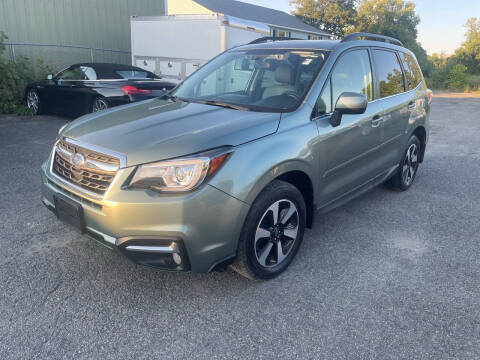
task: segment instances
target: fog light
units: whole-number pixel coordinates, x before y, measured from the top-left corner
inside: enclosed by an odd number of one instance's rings
[[[172,256],[174,261],[177,265],[181,264],[181,256],[180,258],[179,254],[175,253],[174,252]]]

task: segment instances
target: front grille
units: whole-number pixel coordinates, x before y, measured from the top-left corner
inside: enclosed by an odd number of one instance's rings
[[[120,165],[120,160],[115,157],[97,152],[71,143],[63,139],[56,144],[53,165],[53,172],[61,178],[69,182],[93,193],[100,195],[104,194],[112,182]],[[80,158],[80,161],[75,162],[76,157]]]

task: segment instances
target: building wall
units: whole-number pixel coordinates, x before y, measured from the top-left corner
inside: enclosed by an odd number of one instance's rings
[[[198,4],[192,0],[167,0],[168,15],[195,15],[212,14],[213,12],[206,8]]]
[[[131,47],[130,26],[130,15],[165,15],[165,0],[0,0],[0,30],[6,33],[9,38],[6,42],[21,43],[67,45],[76,45],[130,52]],[[91,60],[91,50],[64,48],[29,46],[15,46],[15,56],[24,55],[35,59],[40,58],[46,63],[53,65],[54,69],[74,63]],[[130,64],[131,56],[126,53],[115,53],[103,51],[93,51],[94,61],[100,61],[124,63]],[[7,54],[12,57],[12,49],[7,46]]]

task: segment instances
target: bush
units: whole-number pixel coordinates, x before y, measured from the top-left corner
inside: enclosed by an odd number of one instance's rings
[[[39,77],[44,77],[49,68],[39,61],[35,62],[31,61],[27,58],[23,57],[17,58],[15,62],[7,60],[4,55],[5,47],[4,43],[7,37],[3,32],[0,32],[0,114],[12,114],[14,113],[23,115],[33,113],[26,107],[25,100],[25,90],[27,85]]]
[[[467,79],[467,86],[469,91],[471,91],[475,92],[480,91],[480,75],[470,75]]]
[[[466,91],[467,81],[467,67],[461,64],[456,64],[451,70],[448,75],[446,82],[447,88],[451,90],[462,91]]]

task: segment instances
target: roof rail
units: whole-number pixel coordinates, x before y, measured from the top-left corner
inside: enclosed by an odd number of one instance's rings
[[[403,43],[399,40],[395,38],[387,36],[369,33],[361,32],[357,32],[348,35],[341,40],[341,42],[353,41],[359,38],[368,38],[377,39],[373,41],[377,41],[382,40],[385,42],[397,45],[404,47]]]
[[[257,44],[271,42],[278,41],[297,40],[302,40],[297,38],[281,37],[261,37],[250,42],[249,45],[252,44]]]

